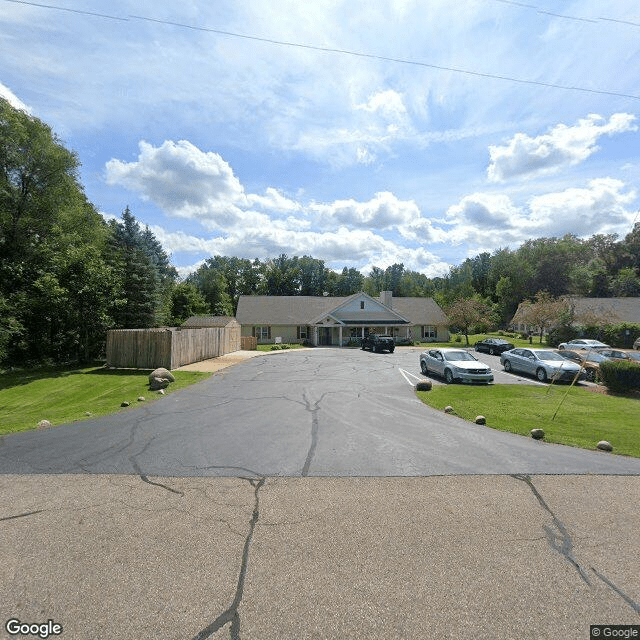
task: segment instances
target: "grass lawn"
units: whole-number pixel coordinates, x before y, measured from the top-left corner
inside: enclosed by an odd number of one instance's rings
[[[292,343],[288,344],[284,343],[279,345],[271,344],[257,344],[257,351],[265,351],[278,350],[278,348],[289,349],[293,349],[304,348],[305,345],[296,343]],[[273,348],[276,347],[276,349]]]
[[[435,386],[429,392],[417,392],[418,397],[429,406],[441,410],[448,405],[452,406],[458,416],[473,422],[477,415],[486,416],[487,426],[500,430],[528,436],[532,428],[542,428],[545,432],[545,441],[594,450],[599,440],[607,440],[612,444],[615,453],[640,457],[640,400],[594,393],[581,388],[570,388],[564,385],[546,387],[522,385],[496,385],[484,386],[451,385]]]
[[[148,389],[148,376],[151,370],[108,370],[101,367],[91,367],[82,369],[62,368],[45,368],[0,374],[0,435],[36,428],[40,421],[46,419],[53,425],[58,425],[127,410],[119,405],[124,401],[129,401],[131,407],[143,404],[136,399],[143,395],[146,403],[164,396]],[[173,371],[176,381],[165,390],[167,394],[209,377],[212,373]]]
[[[544,337],[541,344],[539,336],[533,336],[531,345],[528,339],[522,338],[516,338],[506,335],[500,335],[496,332],[491,333],[475,334],[469,334],[469,347],[473,347],[475,343],[486,338],[501,338],[511,343],[516,347],[529,347],[548,348]],[[443,347],[467,347],[464,334],[453,334],[460,336],[461,341],[456,343],[455,339],[447,342],[439,342],[421,343],[422,346],[429,346],[432,348]]]

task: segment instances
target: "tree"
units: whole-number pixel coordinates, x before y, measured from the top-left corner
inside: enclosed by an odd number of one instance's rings
[[[523,302],[520,307],[520,321],[535,327],[539,330],[540,344],[542,340],[545,331],[555,325],[564,324],[570,324],[572,319],[572,314],[571,305],[565,300],[554,297],[547,291],[539,291],[536,295],[534,302],[528,300]]]
[[[233,305],[231,297],[228,292],[228,283],[223,273],[206,262],[195,272],[186,278],[186,283],[194,285],[209,308],[211,313],[217,316],[229,316],[233,315]]]
[[[466,339],[467,347],[469,344],[468,334],[470,327],[479,324],[485,324],[490,325],[492,321],[491,309],[483,302],[475,298],[458,298],[453,303],[446,307],[445,312],[453,326],[457,327],[463,331]]]
[[[171,293],[170,324],[178,326],[182,324],[187,319],[195,315],[209,314],[210,310],[209,306],[204,298],[193,283],[189,282],[184,282],[176,285],[173,289]]]

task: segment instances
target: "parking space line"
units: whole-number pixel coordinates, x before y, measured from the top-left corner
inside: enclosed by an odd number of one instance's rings
[[[407,382],[409,384],[413,387],[416,384],[410,380],[407,376],[409,376],[414,379],[418,381],[422,380],[424,378],[422,378],[404,370],[405,369],[399,368],[397,369]]]

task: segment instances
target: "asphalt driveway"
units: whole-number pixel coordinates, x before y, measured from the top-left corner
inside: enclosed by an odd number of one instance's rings
[[[349,349],[319,349],[283,352],[255,358],[222,370],[206,381],[174,393],[154,403],[95,420],[38,431],[13,434],[0,439],[0,473],[102,473],[171,476],[396,476],[420,476],[457,474],[562,473],[640,473],[640,460],[541,442],[475,425],[427,407],[416,398],[413,387],[420,375],[418,349],[400,349],[392,354],[379,354]]]

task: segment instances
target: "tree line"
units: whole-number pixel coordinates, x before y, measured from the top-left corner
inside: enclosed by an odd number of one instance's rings
[[[362,291],[374,296],[387,289],[396,297],[432,297],[454,316],[457,307],[482,311],[482,322],[496,327],[509,321],[521,300],[534,300],[542,290],[552,297],[568,294],[599,297],[640,296],[640,222],[621,241],[614,235],[597,235],[585,240],[572,235],[529,240],[516,249],[502,248],[470,258],[441,277],[430,278],[396,263],[384,269],[374,266],[366,276],[351,266],[335,272],[322,260],[309,256],[280,256],[262,260],[223,256],[208,257],[195,271],[181,281],[168,255],[148,227],[142,227],[127,206],[120,220],[105,220],[86,196],[79,179],[78,155],[67,149],[46,124],[0,100],[0,365],[19,366],[40,362],[78,362],[91,360],[103,352],[107,329],[176,326],[195,314],[234,315],[240,295],[346,296]]]

